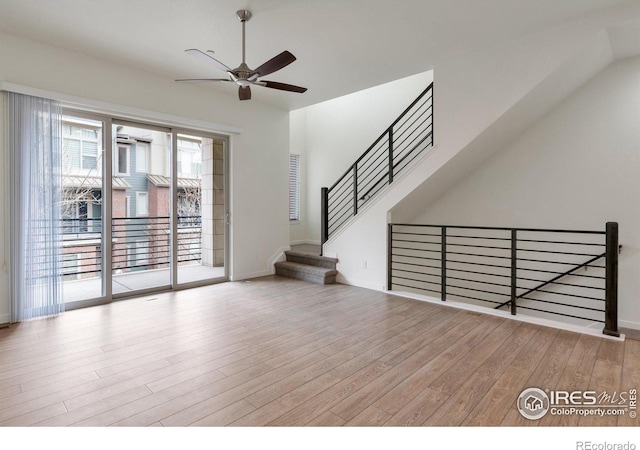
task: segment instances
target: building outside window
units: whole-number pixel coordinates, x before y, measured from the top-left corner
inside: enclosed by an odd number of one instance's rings
[[[130,145],[123,145],[119,144],[117,150],[115,154],[116,158],[115,165],[115,174],[119,176],[128,176],[130,172],[129,169]]]
[[[85,125],[80,121],[72,121],[67,118],[62,124],[63,140],[63,151],[64,165],[67,170],[97,170],[100,145],[101,135],[100,130]]]
[[[136,172],[145,173],[150,173],[149,166],[149,143],[143,142],[137,142],[135,147],[136,157]]]
[[[148,192],[136,192],[136,216],[146,216],[149,214],[148,203]]]

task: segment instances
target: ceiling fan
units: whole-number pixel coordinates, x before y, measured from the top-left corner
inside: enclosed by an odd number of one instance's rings
[[[187,49],[186,53],[212,64],[221,70],[227,72],[229,78],[179,79],[175,81],[203,81],[226,82],[234,82],[239,86],[238,93],[240,100],[247,100],[251,99],[251,85],[255,85],[280,90],[299,93],[304,93],[308,88],[273,81],[261,80],[259,78],[277,71],[285,67],[295,61],[296,57],[286,50],[274,57],[255,69],[250,69],[245,62],[245,24],[252,16],[251,12],[247,10],[237,10],[236,15],[242,24],[242,62],[237,68],[232,69],[216,59],[210,54],[214,51],[203,52],[197,49]]]

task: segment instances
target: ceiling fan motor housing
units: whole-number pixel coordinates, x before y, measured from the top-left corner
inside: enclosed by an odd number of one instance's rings
[[[252,16],[251,12],[248,10],[239,10],[235,12],[239,20],[242,22],[248,21]]]

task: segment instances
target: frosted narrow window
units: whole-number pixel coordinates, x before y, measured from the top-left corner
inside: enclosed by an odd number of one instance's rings
[[[300,220],[300,155],[290,154],[289,157],[289,221],[296,221]]]

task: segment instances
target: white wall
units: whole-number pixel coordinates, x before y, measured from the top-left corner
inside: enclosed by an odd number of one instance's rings
[[[297,244],[318,243],[318,236],[314,239],[308,238],[307,231],[308,216],[307,215],[307,193],[309,189],[306,182],[307,176],[306,126],[306,109],[302,109],[290,112],[290,153],[299,155],[300,159],[300,221],[290,222],[290,243],[293,245]]]
[[[615,63],[571,96],[509,146],[503,149],[418,214],[414,214],[412,223],[446,224],[603,230],[606,221],[618,221],[620,228],[620,243],[624,246],[620,258],[619,291],[619,316],[621,325],[640,329],[640,256],[640,57]]]
[[[6,82],[111,104],[121,107],[150,111],[169,117],[186,118],[182,122],[193,122],[210,131],[223,131],[227,129],[242,129],[242,133],[231,136],[231,193],[233,254],[232,273],[234,279],[266,274],[271,271],[269,259],[290,241],[287,210],[288,192],[287,186],[289,139],[289,115],[287,111],[260,103],[258,94],[250,102],[238,102],[235,90],[231,86],[228,94],[194,85],[176,83],[172,80],[103,61],[92,56],[76,53],[27,40],[10,34],[0,33],[0,82]],[[0,279],[0,314],[5,310],[8,300],[8,288],[4,274]],[[5,205],[0,213],[5,217],[9,216]],[[6,245],[5,237],[1,237],[0,248]],[[2,154],[7,153],[4,144]],[[138,116],[145,117],[142,110]]]
[[[552,74],[564,63],[574,55],[584,49],[585,42],[590,43],[602,31],[601,24],[595,24],[578,22],[538,33],[471,54],[463,58],[437,66],[435,70],[435,116],[436,125],[435,134],[436,144],[445,144],[452,154],[464,148],[534,88]]]
[[[320,188],[331,186],[348,168],[391,124],[433,80],[432,72],[429,71],[295,111],[291,112],[291,151],[305,156],[303,183],[306,191],[302,200],[304,213],[300,224],[292,227],[291,241],[320,242]]]
[[[392,220],[397,223],[405,222],[414,216],[416,211],[422,211],[425,204],[429,203],[463,179],[480,164],[490,156],[516,139],[529,127],[561,101],[612,63],[613,55],[607,32],[603,30],[584,42],[581,49],[561,64],[550,75],[546,77],[468,144],[454,155],[447,163],[426,179],[414,190],[391,210]]]

